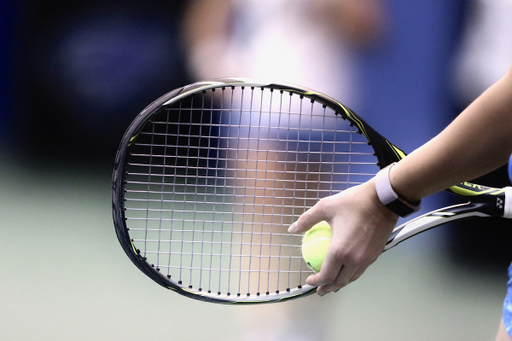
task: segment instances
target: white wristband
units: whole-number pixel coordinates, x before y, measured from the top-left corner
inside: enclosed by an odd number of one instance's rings
[[[402,217],[408,216],[412,213],[416,212],[420,209],[421,205],[421,200],[416,203],[410,203],[405,200],[398,195],[393,189],[390,182],[389,174],[390,170],[396,163],[393,163],[379,171],[375,177],[375,181],[376,191],[378,196],[381,203],[393,212]]]

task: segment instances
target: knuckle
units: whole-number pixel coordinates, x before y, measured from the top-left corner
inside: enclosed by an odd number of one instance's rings
[[[315,283],[316,281],[317,285],[321,285],[324,286],[333,284],[335,282],[337,274],[335,273],[325,272],[321,272],[316,275]]]
[[[354,255],[352,260],[353,264],[354,264],[359,267],[367,262],[368,262],[368,255],[363,253],[358,253]]]
[[[333,247],[331,256],[334,261],[339,264],[346,264],[347,262],[351,262],[351,260],[350,260],[352,256],[347,252],[346,248],[335,246],[337,247]]]
[[[330,198],[328,197],[326,197],[321,199],[315,204],[316,208],[320,214],[324,215],[330,212],[329,208],[330,206]]]

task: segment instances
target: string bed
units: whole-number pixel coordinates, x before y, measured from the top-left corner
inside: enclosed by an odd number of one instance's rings
[[[264,88],[228,87],[208,90],[183,99],[163,108],[140,132],[131,147],[125,174],[125,207],[127,224],[134,246],[151,265],[171,280],[191,290],[226,296],[268,295],[301,287],[311,272],[302,259],[300,249],[302,236],[289,234],[286,230],[303,212],[322,198],[368,180],[378,169],[373,151],[366,139],[330,108],[295,93]]]

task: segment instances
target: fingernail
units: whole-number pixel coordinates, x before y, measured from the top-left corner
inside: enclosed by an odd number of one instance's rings
[[[295,233],[297,229],[297,222],[295,222],[288,228],[288,232],[291,233]]]

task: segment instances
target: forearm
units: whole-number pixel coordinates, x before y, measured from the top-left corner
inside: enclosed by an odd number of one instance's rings
[[[473,179],[497,168],[506,163],[512,151],[512,69],[499,81],[485,92],[465,110],[442,132],[429,142],[412,153],[393,168],[390,173],[391,183],[396,192],[408,200],[415,201],[456,184]]]
[[[429,142],[396,164],[390,171],[390,182],[395,192],[410,202],[414,202],[436,192],[484,174],[506,163],[512,151],[512,69],[507,74],[473,103],[441,133]],[[306,280],[309,285],[318,286],[317,292],[321,295],[339,289],[358,278],[380,254],[399,216],[383,206],[378,197],[375,178],[359,186],[352,187],[336,195],[322,199],[312,208],[303,214],[290,228],[290,232],[297,233],[306,231],[320,221],[325,220],[331,225],[332,237],[321,271]]]

